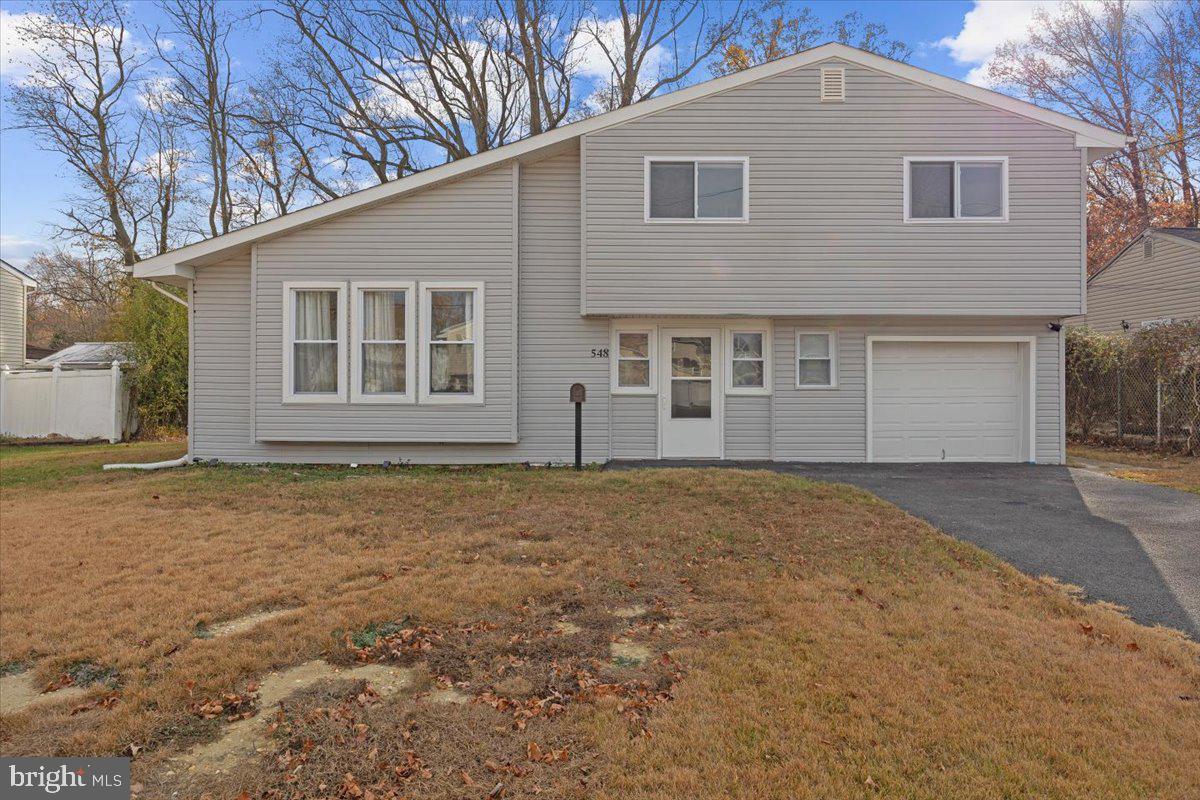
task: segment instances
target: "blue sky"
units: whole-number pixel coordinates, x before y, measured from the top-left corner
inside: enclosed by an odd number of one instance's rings
[[[796,4],[810,6],[823,20],[830,21],[849,11],[860,10],[865,18],[884,23],[892,36],[908,43],[915,50],[911,64],[952,77],[980,82],[979,69],[999,42],[1022,33],[1038,0],[963,0],[837,2],[829,0]],[[49,226],[73,188],[72,179],[58,154],[42,151],[26,132],[11,129],[12,121],[6,101],[0,99],[0,257],[21,266],[33,252],[52,245]],[[20,58],[21,42],[12,29],[19,16],[36,8],[35,3],[0,0],[0,85],[6,94],[11,82],[20,76],[14,61]],[[276,33],[271,20],[257,28],[240,30],[232,49],[242,75],[253,74],[262,63]],[[145,41],[162,22],[152,3],[135,0],[130,5],[135,35]],[[705,70],[698,78],[708,77]]]

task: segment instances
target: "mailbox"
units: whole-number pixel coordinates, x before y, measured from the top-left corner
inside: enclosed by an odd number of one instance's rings
[[[582,403],[586,401],[586,387],[581,383],[573,383],[570,388],[570,402],[575,403]]]

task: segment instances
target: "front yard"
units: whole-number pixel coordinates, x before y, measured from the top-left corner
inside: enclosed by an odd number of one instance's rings
[[[1080,605],[1059,587],[1029,578],[859,490],[761,472],[710,470],[604,472],[507,468],[434,469],[198,467],[155,473],[100,473],[101,462],[173,458],[180,444],[0,449],[3,531],[0,537],[0,671],[9,687],[70,684],[2,717],[2,753],[130,754],[140,797],[470,797],[755,798],[896,797],[1183,798],[1200,796],[1200,647],[1169,631],[1139,627],[1109,607]]]

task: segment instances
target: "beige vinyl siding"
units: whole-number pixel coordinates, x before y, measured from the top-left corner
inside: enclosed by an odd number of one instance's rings
[[[732,460],[763,460],[771,458],[771,398],[766,396],[725,395],[724,400],[724,428],[725,458]]]
[[[256,438],[267,441],[513,442],[516,438],[515,333],[515,239],[516,165],[505,166],[265,242],[257,245],[255,342],[257,351],[255,426]],[[365,281],[373,280],[484,282],[484,404],[422,405],[349,404],[345,403],[293,404],[282,403],[282,285],[298,281]],[[423,355],[417,347],[409,349],[419,365]]]
[[[658,399],[654,396],[627,396],[617,395],[612,397],[611,434],[611,457],[618,460],[641,459],[655,459],[658,454]]]
[[[806,318],[775,320],[775,458],[779,460],[820,461],[863,461],[866,457],[866,336],[871,335],[982,336],[1036,336],[1036,458],[1039,463],[1060,463],[1062,459],[1060,429],[1059,334],[1049,331],[1044,320],[966,319],[864,319]],[[835,330],[837,334],[838,384],[836,389],[797,389],[795,385],[795,330]]]
[[[845,103],[819,103],[819,65],[806,67],[592,134],[585,137],[585,305],[588,314],[728,314],[1045,315],[1059,317],[1079,312],[1081,304],[1081,155],[1070,133],[847,63]],[[1009,222],[903,223],[903,157],[970,155],[1009,157]],[[645,222],[643,182],[645,156],[748,156],[750,217],[749,223]]]
[[[1129,321],[1132,330],[1136,330],[1143,321],[1163,318],[1184,319],[1200,319],[1200,245],[1183,242],[1167,234],[1153,235],[1153,253],[1150,259],[1143,258],[1143,242],[1136,242],[1088,283],[1087,315],[1079,320],[1095,330],[1107,333],[1121,332],[1121,321]]]
[[[0,268],[0,364],[16,368],[25,364],[26,330],[26,287],[24,282],[6,270]]]
[[[250,420],[250,260],[248,256],[198,270],[194,298],[195,373],[192,452],[197,458],[237,461],[404,463],[568,462],[574,455],[574,410],[567,397],[571,382],[584,382],[589,396],[584,408],[585,460],[602,461],[608,457],[608,361],[590,358],[592,348],[608,347],[608,320],[587,320],[579,317],[579,175],[577,154],[567,154],[521,167],[520,286],[520,400],[518,444],[487,443],[287,442],[254,441]],[[267,329],[260,318],[259,333],[281,341],[281,332]],[[415,408],[398,405],[391,412],[403,416]],[[342,279],[341,271],[324,279]],[[279,382],[270,386],[279,397]]]
[[[520,377],[520,451],[523,459],[564,461],[574,457],[574,406],[568,401],[571,383],[584,382],[588,395],[583,407],[584,457],[586,461],[602,461],[608,458],[609,360],[591,357],[592,349],[609,347],[609,325],[606,319],[586,319],[579,316],[580,276],[579,266],[580,182],[578,153],[566,154],[521,167]]]

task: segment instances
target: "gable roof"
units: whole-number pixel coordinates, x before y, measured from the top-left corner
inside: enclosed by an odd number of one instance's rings
[[[35,279],[27,273],[0,258],[0,268],[18,278],[25,285],[31,288],[37,288],[38,285]]]
[[[1037,105],[839,43],[828,43],[799,53],[642,101],[503,146],[363,190],[141,261],[132,269],[135,277],[176,283],[194,277],[194,268],[243,252],[255,242],[397,198],[431,186],[497,166],[513,159],[533,160],[554,148],[567,146],[577,138],[703,98],[833,58],[867,68],[1073,133],[1076,147],[1086,150],[1090,160],[1126,146],[1125,135]]]
[[[1200,228],[1148,228],[1134,238],[1123,247],[1098,270],[1087,278],[1087,283],[1089,284],[1112,266],[1136,244],[1140,242],[1148,236],[1163,235],[1169,236],[1174,240],[1184,245],[1200,248]]]

